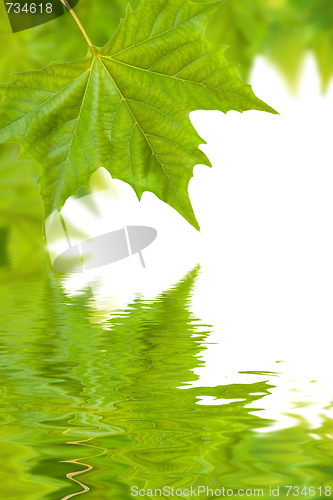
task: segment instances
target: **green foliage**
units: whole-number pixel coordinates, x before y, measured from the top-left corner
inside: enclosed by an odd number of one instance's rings
[[[225,46],[215,46],[205,38],[204,33],[207,23],[221,3],[197,4],[186,0],[160,1],[144,0],[136,12],[127,7],[126,17],[109,43],[101,49],[90,47],[86,58],[72,63],[60,64],[53,63],[39,72],[27,72],[18,76],[14,83],[1,85],[2,96],[0,141],[19,142],[22,148],[21,157],[31,159],[37,167],[46,217],[60,209],[69,196],[75,194],[81,186],[87,186],[91,175],[99,166],[104,166],[114,177],[129,183],[140,199],[144,191],[150,191],[174,208],[194,226],[198,227],[190,202],[187,189],[195,165],[199,163],[209,165],[208,158],[197,148],[202,141],[189,121],[189,112],[198,109],[216,109],[226,113],[230,110],[244,111],[251,109],[276,112],[255,96],[251,88],[240,80],[236,68],[224,59]]]
[[[313,52],[317,60],[321,75],[323,88],[327,87],[333,73],[333,5],[331,0],[228,0],[222,3],[208,25],[207,36],[213,43],[224,43],[230,46],[226,53],[226,58],[232,62],[242,64],[238,70],[246,81],[254,59],[257,54],[264,54],[278,67],[293,85],[296,83],[304,54],[308,49]],[[0,43],[3,48],[0,52],[0,81],[10,81],[10,71],[22,71],[30,69],[39,69],[46,65],[51,59],[60,62],[83,58],[86,51],[80,31],[74,28],[70,13],[51,22],[24,32],[11,34],[4,6],[1,2],[0,7]],[[80,1],[76,9],[77,13],[91,37],[97,45],[105,44],[118,25],[120,17],[124,17],[127,0],[99,0],[95,2]],[[49,212],[53,206],[61,206],[65,197],[60,196],[58,205],[52,198],[52,192],[46,201]],[[131,4],[134,9],[138,6],[140,0],[132,0]],[[199,161],[205,162],[201,153],[196,151],[194,156],[200,156]],[[15,140],[20,143],[27,131]],[[107,167],[113,174],[113,165],[102,165]],[[188,165],[187,176],[191,175],[191,165]],[[136,189],[139,194],[144,187],[140,185]],[[188,211],[194,219],[186,197]],[[38,162],[34,156],[33,160],[36,166]],[[40,175],[44,171],[38,166]],[[128,179],[129,174],[127,165],[126,175]]]
[[[310,0],[307,12],[307,23],[313,23],[312,33],[309,42],[309,47],[314,53],[318,62],[318,64],[322,79],[323,88],[326,89],[333,75],[333,2],[330,0]]]
[[[240,64],[239,72],[244,81],[248,80],[251,67],[255,56],[262,52],[264,42],[267,38],[269,30],[269,21],[267,11],[264,0],[227,0],[220,8],[208,25],[207,37],[215,43],[226,44],[230,47],[225,55],[227,59],[234,63]]]
[[[297,79],[302,59],[307,50],[313,51],[318,63],[324,88],[328,84],[333,74],[333,11],[332,0],[227,0],[219,9],[208,25],[208,37],[215,43],[222,43],[230,46],[227,53],[227,59],[241,65],[240,70],[241,76],[246,79],[256,54],[264,54],[279,67],[292,84]],[[10,72],[42,68],[51,60],[62,62],[84,57],[85,49],[81,41],[79,32],[73,29],[70,15],[63,16],[44,26],[37,27],[25,32],[11,34],[4,4],[0,3],[0,45],[5,48],[0,53],[0,81],[7,81],[10,77]],[[93,2],[81,0],[75,9],[81,21],[96,44],[100,46],[104,45],[117,28],[120,18],[124,16],[128,0],[97,0]],[[131,0],[131,7],[136,8],[139,4],[139,0]]]
[[[0,60],[0,82],[12,81],[11,73],[34,69],[41,69],[51,61],[62,62],[83,58],[86,54],[86,48],[79,30],[73,28],[73,19],[69,13],[44,25],[13,34],[11,30],[4,3],[0,2]],[[120,18],[124,16],[128,0],[103,0],[93,1],[81,0],[74,10],[97,45],[105,45],[118,27]],[[139,0],[131,0],[130,4],[135,9],[139,4]]]
[[[323,89],[326,89],[329,82],[333,75],[333,4],[331,0],[229,0],[221,7],[208,26],[207,35],[214,43],[227,43],[230,47],[225,56],[232,62],[241,64],[240,74],[247,81],[255,57],[260,54],[266,56],[283,74],[293,87],[297,83],[303,59],[307,51],[312,52],[316,58],[321,77]]]
[[[42,201],[39,195],[39,189],[36,183],[36,174],[33,164],[26,160],[18,162],[17,158],[19,151],[19,146],[7,144],[0,146],[0,176],[1,180],[0,187],[0,267],[9,267],[27,271],[40,257],[42,250],[41,230],[43,217],[43,208]]]

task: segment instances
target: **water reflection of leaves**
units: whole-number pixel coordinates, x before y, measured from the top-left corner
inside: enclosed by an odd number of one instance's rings
[[[194,270],[175,286],[152,301],[137,300],[126,310],[110,317],[107,328],[96,323],[90,307],[91,297],[87,295],[74,300],[65,296],[58,275],[42,270],[28,279],[4,279],[0,286],[1,313],[0,349],[1,393],[4,404],[0,410],[0,431],[3,479],[1,483],[1,497],[11,499],[21,497],[27,500],[58,500],[79,491],[79,486],[68,481],[65,475],[82,470],[82,465],[59,462],[87,457],[83,462],[93,468],[82,476],[82,482],[90,488],[89,497],[93,499],[130,498],[130,486],[144,488],[201,486],[238,488],[247,487],[267,488],[271,485],[326,486],[331,479],[333,423],[325,417],[319,427],[311,430],[301,418],[295,427],[269,432],[269,421],[251,414],[247,404],[269,394],[270,386],[265,381],[253,384],[235,384],[213,387],[190,387],[198,377],[192,371],[203,364],[200,358],[210,328],[200,323],[189,311],[191,291],[199,270]],[[197,405],[200,396],[243,400],[224,405]],[[65,444],[89,439],[89,447]]]
[[[191,291],[199,269],[196,269],[168,291],[149,303],[139,298],[126,310],[110,317],[107,327],[98,325],[93,317],[88,294],[71,301],[64,295],[59,277],[46,271],[24,282],[7,281],[2,283],[0,298],[4,307],[1,320],[1,379],[5,405],[0,412],[2,424],[0,431],[2,453],[12,459],[1,461],[5,479],[1,485],[4,498],[13,498],[11,491],[28,499],[58,500],[78,491],[80,487],[66,480],[66,475],[81,470],[82,466],[59,461],[85,458],[82,463],[93,468],[79,478],[90,489],[88,497],[97,499],[130,498],[130,487],[157,488],[169,485],[177,488],[204,485],[211,487],[255,487],[266,488],[270,485],[329,485],[332,459],[332,421],[324,418],[320,427],[309,430],[307,422],[300,420],[294,428],[269,432],[269,421],[251,414],[247,404],[268,394],[271,387],[265,381],[252,384],[235,384],[213,387],[190,387],[197,377],[192,370],[203,365],[200,356],[211,328],[200,323],[189,310]],[[223,405],[197,405],[200,396],[243,400]],[[89,439],[89,447],[65,444]],[[261,435],[254,429],[266,431]]]
[[[27,284],[4,283],[1,298],[6,308],[1,342],[3,346],[1,357],[3,388],[6,394],[6,406],[2,413],[4,425],[2,434],[4,450],[14,452],[16,479],[25,483],[23,467],[19,459],[22,453],[30,470],[29,485],[44,483],[45,490],[57,491],[57,496],[45,495],[44,499],[59,498],[70,493],[72,487],[61,483],[66,474],[73,471],[73,464],[62,464],[62,468],[50,466],[50,460],[65,460],[72,456],[88,456],[87,449],[81,450],[82,446],[64,448],[66,441],[95,438],[91,444],[111,450],[108,456],[94,458],[91,462],[94,468],[83,481],[91,488],[89,495],[94,496],[94,483],[100,493],[94,498],[103,498],[110,486],[117,493],[128,496],[130,482],[147,481],[157,485],[163,483],[170,473],[177,484],[194,484],[199,476],[211,483],[215,466],[217,449],[227,442],[233,441],[239,432],[247,432],[248,428],[268,424],[258,418],[250,415],[243,404],[260,398],[249,394],[253,392],[268,393],[268,383],[200,388],[186,388],[186,384],[197,379],[192,370],[202,364],[199,356],[209,328],[194,337],[201,323],[188,311],[191,289],[198,271],[194,271],[177,285],[149,303],[139,299],[123,313],[111,318],[108,330],[90,322],[84,299],[68,303],[56,275],[41,275]],[[219,398],[242,398],[246,400],[222,406],[196,405],[201,395],[208,395]],[[23,312],[13,323],[13,312],[19,308]],[[8,441],[8,422],[14,434]],[[227,466],[221,463],[219,475]],[[8,479],[6,490],[13,486]]]
[[[5,471],[15,471],[15,483],[27,488],[24,498],[32,500],[42,491],[44,500],[55,500],[78,491],[78,485],[67,484],[66,475],[83,467],[57,461],[90,456],[83,462],[94,468],[82,476],[82,483],[89,485],[89,498],[128,498],[131,484],[146,488],[157,488],[166,485],[181,487],[201,485],[235,487],[267,487],[272,484],[326,484],[329,480],[329,469],[333,454],[331,446],[332,422],[324,419],[321,428],[309,430],[305,421],[292,428],[267,433],[269,422],[248,412],[247,404],[261,397],[252,395],[258,392],[268,395],[270,387],[266,382],[209,387],[189,387],[197,378],[192,369],[202,365],[200,357],[209,328],[202,325],[189,311],[190,294],[198,270],[195,270],[174,287],[149,303],[138,298],[126,311],[110,318],[107,330],[90,321],[89,295],[70,302],[63,293],[60,280],[56,275],[42,274],[24,284],[5,283],[0,297],[6,311],[2,321],[1,352],[3,389],[7,406],[2,410],[3,424],[1,432],[3,452],[14,457],[16,463],[3,461]],[[243,399],[226,405],[197,405],[198,399],[204,395],[216,398]],[[89,444],[106,450],[105,455],[83,446],[66,445],[65,442],[89,439]],[[9,473],[3,485],[6,499],[14,484]],[[252,430],[266,428],[266,433],[259,435]],[[13,311],[21,310],[21,316],[14,317]]]

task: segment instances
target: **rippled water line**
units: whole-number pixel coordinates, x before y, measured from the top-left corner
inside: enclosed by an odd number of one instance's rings
[[[68,442],[65,444],[72,444],[77,445],[86,446],[97,449],[101,449],[104,451],[99,454],[81,458],[82,459],[77,459],[61,461],[61,463],[74,463],[78,465],[82,465],[87,467],[86,469],[79,471],[67,473],[66,477],[72,481],[73,481],[80,485],[83,489],[83,491],[76,492],[66,496],[60,500],[67,500],[73,497],[90,491],[90,488],[76,479],[74,479],[74,476],[82,474],[89,471],[93,469],[93,466],[85,463],[80,462],[77,460],[84,460],[101,456],[110,451],[108,449],[86,444],[84,444],[94,438],[88,438],[90,439],[79,441]]]

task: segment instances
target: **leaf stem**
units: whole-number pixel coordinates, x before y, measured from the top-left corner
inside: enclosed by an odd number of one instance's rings
[[[67,0],[60,0],[63,4],[66,7],[73,17],[78,25],[86,40],[90,47],[91,47],[94,51],[93,46],[90,40],[81,23],[73,10],[69,4]]]

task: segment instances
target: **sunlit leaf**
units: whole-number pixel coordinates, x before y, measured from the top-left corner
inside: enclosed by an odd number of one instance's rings
[[[209,165],[208,159],[198,148],[202,141],[189,121],[189,113],[195,109],[228,111],[235,110],[242,112],[251,109],[276,112],[255,96],[251,88],[240,80],[236,66],[229,64],[224,57],[225,46],[215,46],[205,38],[204,34],[207,23],[221,3],[198,4],[185,0],[144,0],[135,12],[128,7],[126,17],[109,43],[101,49],[91,47],[85,59],[60,65],[53,63],[39,72],[28,72],[18,75],[14,83],[1,85],[2,95],[0,141],[18,142],[22,149],[21,158],[31,159],[37,167],[46,216],[61,208],[68,197],[76,193],[81,186],[87,186],[92,173],[103,165],[114,177],[129,183],[140,198],[144,191],[150,191],[174,208],[194,226],[198,228],[188,195],[188,184],[197,163]]]

